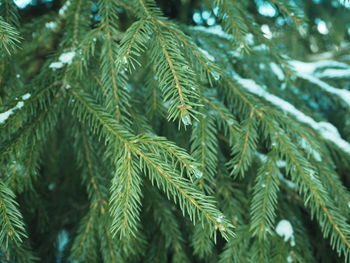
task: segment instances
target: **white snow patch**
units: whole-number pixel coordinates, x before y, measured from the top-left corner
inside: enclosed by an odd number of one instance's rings
[[[221,223],[223,220],[224,216],[222,215],[221,215],[216,218],[216,222]]]
[[[283,160],[278,160],[277,162],[277,166],[278,168],[282,168],[286,167],[286,162]]]
[[[200,170],[196,169],[194,169],[193,172],[194,176],[199,179],[200,178],[204,175],[203,174]]]
[[[216,72],[211,72],[211,74],[216,81],[218,81],[220,78],[220,74]]]
[[[24,102],[23,101],[19,101],[14,107],[6,111],[7,112],[0,113],[0,124],[6,123],[4,122],[13,114],[15,110],[20,109],[24,106]]]
[[[276,63],[272,62],[271,61],[270,66],[272,70],[280,81],[283,81],[285,77],[283,72],[280,66],[279,67]]]
[[[326,21],[320,20],[318,23],[317,28],[319,32],[320,33],[324,35],[325,35],[329,34],[329,30],[326,23],[324,22]]]
[[[241,58],[242,57],[240,52],[232,50],[227,52],[229,53],[228,54],[232,56],[232,57]]]
[[[59,61],[55,62],[53,62],[48,66],[53,70],[59,69],[61,68],[66,64],[71,64],[73,59],[75,55],[75,53],[74,51],[71,51],[63,53],[58,57]]]
[[[265,1],[260,3],[259,3],[258,7],[258,11],[261,15],[269,17],[273,17],[275,16],[277,12],[276,10],[269,2]]]
[[[55,70],[63,67],[65,65],[61,62],[52,62],[49,66],[50,69]]]
[[[207,10],[204,10],[202,13],[202,18],[206,20],[210,17],[211,13]]]
[[[236,80],[241,86],[250,92],[262,97],[268,101],[281,109],[285,112],[293,116],[299,121],[310,126],[317,131],[324,138],[332,142],[346,153],[350,154],[350,143],[341,138],[338,131],[336,127],[331,124],[327,122],[317,122],[312,118],[306,115],[302,112],[297,109],[290,103],[274,95],[269,93],[250,79],[244,79],[234,73],[233,76]]]
[[[349,142],[348,142],[344,140],[336,134],[340,134],[338,133],[339,132],[335,133],[329,130],[324,130],[321,132],[319,131],[322,136],[323,137],[328,140],[331,141],[344,151],[350,154],[350,146]]]
[[[312,154],[314,158],[317,162],[321,162],[322,161],[322,157],[321,157],[320,153],[314,150],[313,149]]]
[[[66,1],[64,5],[60,8],[58,14],[59,12],[60,17],[61,16],[65,15],[66,12],[71,3],[70,2],[69,0],[67,1]]]
[[[254,45],[254,35],[250,33],[249,33],[245,36],[245,40],[246,44],[250,45]]]
[[[273,35],[271,31],[269,26],[267,24],[263,24],[261,27],[261,31],[263,32],[265,38],[270,39],[274,36]]]
[[[22,98],[24,100],[26,100],[30,98],[31,96],[31,94],[27,93],[23,95]]]
[[[60,231],[57,237],[57,247],[58,251],[62,252],[67,244],[68,244],[69,239],[68,232],[64,229]]]
[[[215,58],[211,55],[205,50],[201,48],[198,49],[206,56],[208,60],[213,61],[215,61]]]
[[[307,74],[313,74],[316,69],[327,68],[334,68],[349,69],[350,67],[348,64],[332,60],[323,60],[315,62],[306,62],[294,60],[290,60],[292,61],[289,61],[289,64],[294,67],[296,71]]]
[[[329,132],[333,134],[338,137],[340,137],[340,135],[336,127],[331,124],[328,122],[319,122],[318,125],[319,127],[318,128],[320,132]]]
[[[317,63],[310,63],[299,61],[294,60],[289,62],[292,67],[298,72],[306,74],[311,74],[315,71],[317,67],[319,67]]]
[[[187,114],[185,115],[183,115],[181,119],[183,123],[185,126],[190,125],[192,124],[191,117]]]
[[[219,8],[220,7],[216,6],[213,8],[213,12],[215,16],[218,16],[219,14]]]
[[[199,12],[195,12],[193,15],[192,19],[193,19],[196,24],[201,24],[203,22],[202,19],[201,14]]]
[[[13,109],[11,109],[5,112],[1,113],[0,114],[0,124],[3,124],[10,116],[13,112]]]
[[[15,109],[20,109],[24,106],[24,102],[23,101],[19,101],[15,107],[17,108]]]
[[[229,40],[233,38],[233,36],[223,31],[222,27],[220,25],[217,25],[208,27],[201,26],[197,26],[193,27],[193,29],[204,32],[218,36],[222,38],[224,38]]]
[[[259,52],[264,52],[269,50],[268,46],[264,45],[266,44],[260,44],[262,45],[254,46],[252,49]]]
[[[276,233],[280,236],[283,237],[285,243],[286,242],[290,241],[291,246],[295,246],[294,232],[291,223],[287,220],[281,220],[277,225],[275,231],[276,229]]]
[[[215,25],[216,21],[215,18],[211,17],[206,20],[208,21],[206,21],[209,26],[211,26]]]
[[[18,7],[22,9],[23,8],[24,8],[31,3],[31,0],[15,0],[14,2]]]
[[[346,69],[327,69],[325,70],[321,73],[316,74],[317,77],[320,78],[350,78],[350,68]]]
[[[53,21],[45,23],[45,27],[52,30],[55,30],[57,26],[57,23],[55,22],[51,22]]]
[[[73,51],[69,51],[71,52],[62,53],[59,58],[59,61],[66,64],[71,64],[72,61],[75,55],[75,52]]]

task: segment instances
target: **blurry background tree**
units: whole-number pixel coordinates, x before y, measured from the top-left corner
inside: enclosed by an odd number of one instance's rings
[[[350,143],[350,2],[345,0],[214,0],[67,0],[0,0],[0,262],[217,262],[221,263],[266,262],[350,262],[350,197],[349,193]]]

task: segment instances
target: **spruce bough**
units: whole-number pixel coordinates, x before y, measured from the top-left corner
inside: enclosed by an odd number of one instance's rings
[[[336,55],[322,62],[322,54],[309,55],[312,62],[299,62],[300,55],[287,56],[279,43],[288,44],[288,33],[277,36],[269,30],[278,26],[270,21],[262,23],[257,8],[262,4],[245,1],[195,1],[204,11],[191,8],[191,1],[178,1],[181,8],[176,14],[169,12],[170,2],[147,0],[69,0],[56,3],[42,14],[28,20],[12,0],[1,0],[0,8],[0,155],[0,262],[185,262],[350,262],[350,197],[346,172],[350,167],[350,118],[350,93],[347,89],[350,69],[348,58]],[[305,40],[305,30],[311,30],[308,7],[319,4],[272,0],[267,3],[279,18],[283,18],[293,37]],[[320,44],[324,39],[310,39],[311,45]],[[333,121],[330,114],[336,114],[343,122]],[[192,26],[185,15],[193,17]],[[339,21],[349,19],[338,16]],[[327,31],[317,28],[323,34]]]

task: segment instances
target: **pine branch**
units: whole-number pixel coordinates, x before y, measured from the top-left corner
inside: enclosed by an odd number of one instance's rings
[[[195,175],[198,179],[198,183],[200,188],[206,192],[212,194],[214,185],[216,170],[218,159],[218,151],[217,130],[214,119],[207,111],[202,111],[203,116],[207,116],[205,118],[201,117],[193,126],[191,137],[191,151],[193,156],[199,163],[201,172]]]
[[[101,138],[101,136],[104,136],[107,142],[115,142],[115,141],[123,144],[127,144],[127,142],[132,140],[132,135],[124,126],[120,124],[114,119],[110,117],[110,114],[106,113],[105,110],[92,99],[89,94],[81,90],[76,90],[70,89],[69,92],[74,97],[81,107],[74,103],[73,108],[74,113],[78,116],[79,120],[87,122],[91,130]]]
[[[156,136],[147,135],[143,135],[136,140],[141,143],[146,147],[153,153],[158,153],[175,167],[179,164],[180,168],[181,175],[185,170],[191,174],[198,173],[198,165],[194,160],[192,156],[188,154],[185,150],[179,147],[175,144],[169,141],[162,137]]]
[[[219,129],[223,129],[225,136],[227,136],[229,140],[230,147],[233,147],[236,140],[236,136],[237,138],[240,133],[241,126],[240,128],[240,126],[234,117],[234,116],[226,106],[222,103],[214,99],[207,99],[203,97],[203,101],[209,108],[215,112],[215,116],[218,124]]]
[[[278,6],[280,10],[284,13],[289,17],[292,18],[296,25],[301,25],[306,23],[307,22],[305,16],[302,11],[300,7],[294,6],[292,4],[285,0],[271,0],[271,2]]]
[[[36,150],[42,148],[42,144],[34,144],[30,144],[32,145],[19,147],[19,152],[23,153],[23,155],[17,154],[13,156],[8,157],[9,163],[7,171],[7,176],[5,182],[10,188],[14,193],[21,193],[30,191],[35,193],[34,184],[36,181],[38,173],[39,157],[40,151]]]
[[[101,252],[103,262],[120,263],[118,262],[122,263],[127,262],[124,258],[121,253],[121,248],[119,242],[115,239],[112,238],[112,235],[110,231],[110,219],[107,214],[106,215],[100,218],[99,220],[99,224],[97,225],[98,231],[98,235],[100,239],[100,254]]]
[[[171,167],[164,163],[159,163],[155,155],[141,152],[140,150],[136,150],[136,153],[142,161],[143,169],[147,172],[153,184],[155,182],[158,188],[162,189],[167,195],[170,200],[170,195],[176,204],[178,202],[183,213],[188,215],[191,221],[195,223],[197,218],[199,221],[205,220],[209,225],[208,230],[211,236],[215,237],[215,230],[219,229],[224,238],[228,238],[233,235],[232,226],[216,208],[213,200],[209,197],[202,194],[192,186],[187,180],[175,173]]]
[[[18,98],[11,98],[11,102],[8,106],[6,112],[12,112],[7,117],[7,119],[3,120],[0,125],[0,130],[4,132],[5,131],[14,127],[20,126],[33,115],[29,114],[28,111],[35,111],[35,112],[39,111],[40,107],[47,107],[47,103],[51,102],[52,93],[57,94],[57,87],[60,83],[55,82],[36,91],[32,94],[28,93],[25,93],[20,96],[20,108],[18,105]],[[1,114],[8,115],[3,113]]]
[[[333,249],[336,249],[338,253],[348,257],[350,250],[350,237],[349,226],[345,219],[334,205],[324,187],[319,179],[315,169],[307,162],[295,147],[288,137],[279,131],[270,127],[274,132],[276,141],[280,148],[280,153],[287,162],[287,170],[291,175],[293,180],[297,183],[299,191],[303,194],[305,205],[311,209],[311,214],[316,217],[319,222],[322,231],[325,237],[330,237],[330,243]]]
[[[210,239],[208,235],[209,235],[208,231],[206,231],[206,225],[203,226],[197,225],[194,227],[194,231],[191,244],[193,248],[193,253],[199,257],[201,259],[208,259],[213,253],[214,248],[214,244],[212,240]]]
[[[208,80],[212,86],[216,76],[220,70],[218,66],[207,58],[199,48],[190,37],[186,35],[180,30],[176,27],[170,24],[166,29],[170,33],[180,42],[180,46],[188,59],[189,59],[192,67],[204,75]]]
[[[0,50],[3,51],[9,55],[17,48],[20,42],[20,39],[19,34],[14,27],[7,23],[0,17]]]
[[[99,30],[95,29],[90,31],[83,37],[81,41],[78,45],[77,48],[78,52],[76,52],[75,57],[77,58],[75,58],[70,66],[70,71],[74,74],[76,74],[78,78],[82,79],[87,76],[89,69],[90,64],[91,66],[91,60],[94,58],[96,50],[96,46],[98,41],[101,37],[101,33]],[[103,89],[103,85],[102,83],[102,87]]]
[[[272,151],[267,155],[267,159],[259,169],[256,179],[256,183],[254,188],[254,192],[251,204],[251,225],[250,229],[254,236],[258,236],[260,240],[266,239],[266,235],[272,233],[274,225],[274,221],[276,214],[277,196],[279,189],[279,180],[278,176],[279,170],[277,166],[277,158],[276,151]]]
[[[41,135],[38,131],[44,127],[49,128],[48,131],[53,127],[57,119],[57,112],[54,111],[54,106],[58,97],[56,92],[53,98],[50,97],[51,89],[48,94],[42,98],[43,100],[34,101],[38,103],[33,105],[37,112],[31,120],[26,123],[10,138],[4,142],[0,148],[0,158],[2,158],[7,154],[13,151],[22,143],[29,137],[35,140],[39,140]],[[40,111],[40,108],[45,104],[45,109]],[[40,95],[40,91],[38,97],[39,99]]]
[[[298,184],[300,191],[304,194],[305,205],[311,209],[311,213],[316,216],[321,226],[322,231],[326,237],[330,236],[331,245],[344,255],[347,256],[349,252],[349,235],[347,230],[348,226],[345,220],[334,207],[330,202],[328,195],[323,186],[317,177],[315,169],[305,160],[285,133],[278,128],[276,124],[271,121],[273,118],[269,115],[262,108],[258,110],[258,115],[265,128],[262,129],[272,135],[278,146],[279,152],[278,154],[287,160],[288,172],[290,172],[294,181]],[[234,92],[238,95],[240,95],[245,103],[244,107],[248,107],[255,108],[251,100],[246,99],[246,95],[236,88],[232,87]]]
[[[254,240],[253,245],[252,243],[251,249],[252,253],[250,257],[251,261],[256,262],[269,263],[270,261],[270,244],[261,240],[257,239],[259,240]],[[280,251],[281,255],[280,254],[278,258],[282,258],[282,255],[284,255],[287,253],[282,253],[286,251]],[[283,257],[283,261],[288,257],[285,257],[287,256]],[[285,245],[283,244],[279,246],[285,247]],[[278,246],[278,244],[275,245]]]
[[[232,171],[230,175],[236,176],[240,175],[242,177],[244,176],[244,172],[248,169],[253,159],[253,152],[255,152],[257,147],[258,138],[257,129],[258,124],[255,118],[255,112],[254,108],[249,112],[249,117],[242,122],[241,126],[241,130],[239,136],[239,138],[233,148],[232,154],[234,157],[227,163]]]
[[[162,15],[161,11],[157,7],[153,0],[142,1],[144,0],[135,0],[139,4],[138,13],[139,17],[150,21],[155,39],[157,41],[152,41],[150,51],[153,67],[159,82],[159,85],[163,93],[164,100],[170,103],[168,111],[168,120],[174,121],[176,119],[180,119],[185,126],[191,124],[191,120],[196,113],[193,106],[199,106],[196,102],[198,99],[198,95],[194,90],[195,86],[194,73],[182,53],[179,44],[173,36],[167,29],[171,26]]]
[[[17,27],[19,26],[18,9],[14,1],[10,0],[2,0],[2,4],[0,7],[0,18],[1,16],[4,20],[6,22],[12,26]]]
[[[342,214],[346,217],[347,216],[349,216],[350,210],[349,212],[350,195],[349,190],[344,186],[339,177],[333,170],[329,169],[327,165],[320,164],[318,167],[319,169],[318,171],[320,179],[332,198]]]
[[[141,169],[146,171],[152,182],[156,181],[158,187],[167,193],[168,198],[171,194],[175,202],[179,202],[180,207],[183,212],[188,214],[191,220],[195,223],[196,219],[205,220],[209,223],[211,235],[215,237],[215,231],[217,227],[225,238],[233,235],[232,226],[215,207],[215,202],[210,198],[202,194],[192,186],[190,182],[176,173],[166,162],[159,162],[159,156],[148,152],[142,147],[138,146],[137,139],[133,136],[105,112],[84,92],[70,89],[70,92],[83,107],[77,107],[77,104],[74,105],[74,109],[80,119],[88,122],[92,130],[100,136],[103,136],[109,143],[114,141],[109,135],[115,136],[116,142],[128,147],[132,153],[138,156],[141,162]]]
[[[185,126],[191,124],[191,118],[194,118],[194,114],[196,114],[194,107],[198,105],[195,101],[198,100],[198,94],[192,88],[196,86],[194,79],[194,73],[190,68],[187,62],[181,52],[178,45],[174,40],[172,36],[169,32],[163,31],[161,27],[158,27],[158,31],[154,33],[157,41],[152,43],[151,48],[151,53],[152,63],[154,66],[156,75],[158,79],[160,87],[163,93],[164,100],[170,103],[168,111],[168,120],[172,121],[178,118],[182,121]],[[159,50],[163,51],[160,54]]]
[[[241,227],[237,227],[237,234],[238,232],[237,238],[231,239],[229,241],[225,246],[223,252],[220,254],[219,263],[246,263],[251,262],[248,255],[249,240],[247,236],[249,232],[249,227],[247,226],[239,226]]]
[[[107,213],[108,209],[108,178],[105,178],[104,173],[105,173],[98,157],[99,152],[94,146],[95,138],[88,132],[87,127],[80,123],[81,124],[77,124],[74,130],[75,138],[74,144],[76,152],[77,158],[77,163],[81,170],[82,168],[82,178],[84,183],[85,183],[90,201],[90,209],[94,210],[98,208],[97,212],[103,215]]]
[[[118,59],[117,52],[119,46],[114,39],[118,32],[117,26],[118,24],[118,18],[116,12],[117,5],[116,5],[115,1],[101,0],[100,3],[100,12],[102,19],[100,26],[100,29],[104,32],[105,38],[103,42],[101,53],[101,78],[103,85],[108,107],[114,115],[116,120],[119,121],[127,122],[129,100],[129,96],[124,88],[126,86],[125,77],[120,73],[116,63],[114,62]]]
[[[216,0],[214,5],[219,8],[218,12],[221,19],[225,27],[225,31],[233,35],[235,40],[240,44],[241,48],[246,48],[245,38],[249,30],[242,16],[242,12],[244,12],[242,8],[242,4],[238,2],[234,3],[229,1],[221,0]]]
[[[148,75],[147,73],[147,77],[145,87],[145,101],[147,110],[147,114],[150,118],[156,120],[158,116],[159,117],[164,118],[166,117],[166,108],[161,97],[161,93],[158,87],[158,83],[155,77],[154,78],[154,73],[151,69]]]
[[[95,227],[97,223],[96,216],[94,209],[93,210],[88,212],[88,213],[82,220],[80,224],[79,228],[77,232],[78,233],[74,240],[73,244],[71,248],[71,258],[79,262],[96,262],[98,259],[96,248],[97,248],[97,240],[96,236],[97,232]]]
[[[166,248],[171,250],[174,254],[172,260],[174,263],[191,262],[186,252],[186,246],[185,241],[182,234],[182,228],[180,228],[179,222],[176,214],[172,211],[172,207],[166,199],[156,190],[148,186],[147,184],[145,196],[152,197],[151,202],[148,203],[153,212],[153,217],[159,228],[161,233],[164,236]]]
[[[141,184],[140,169],[138,160],[133,156],[131,151],[126,147],[120,156],[117,163],[117,171],[112,181],[110,202],[110,211],[112,218],[112,223],[111,230],[113,235],[119,235],[121,240],[131,236],[135,236],[139,226],[140,222],[141,199],[142,195],[141,190]]]
[[[1,252],[5,252],[0,255],[0,261],[6,263],[14,262],[23,263],[31,263],[38,262],[39,258],[33,254],[29,245],[25,243],[23,244],[11,244],[11,248]]]
[[[154,20],[163,20],[162,18],[162,14],[161,10],[157,7],[157,5],[154,0],[134,0],[130,2],[134,5],[136,15],[141,18],[143,19]]]
[[[90,129],[101,138],[102,137],[111,146],[106,149],[116,163],[119,171],[120,168],[118,164],[124,160],[120,158],[120,152],[116,151],[118,145],[131,148],[132,144],[131,142],[134,138],[124,126],[116,121],[110,114],[103,110],[101,106],[95,103],[89,95],[82,91],[74,91],[73,89],[69,92],[76,100],[79,104],[74,104],[74,110],[81,121],[87,122]],[[104,240],[106,247],[102,249],[105,256],[114,262],[113,259],[116,255],[112,251],[108,252],[108,249],[113,249],[116,245],[121,246],[130,253],[137,253],[136,248],[132,246],[135,232],[127,232],[134,228],[128,229],[127,227],[129,222],[124,220],[130,220],[133,225],[133,218],[127,218],[129,212],[128,209],[129,201],[127,193],[130,193],[127,185],[123,194],[121,196],[118,187],[124,187],[114,180],[112,183],[110,205],[110,209],[112,218],[107,220],[110,225],[114,236],[118,231],[123,236],[128,238],[119,244],[113,244],[117,241],[110,235]],[[133,178],[131,175],[130,165],[127,164],[122,171],[126,177],[126,183]],[[124,214],[119,214],[118,212],[120,208],[122,209]],[[120,223],[124,223],[119,229],[117,225]],[[125,231],[124,231],[121,227],[125,227]],[[98,230],[103,232],[107,230]],[[126,197],[126,199],[118,199],[122,198]],[[106,213],[103,217],[107,217]],[[124,218],[119,217],[124,215]]]
[[[34,250],[45,260],[88,262],[188,262],[197,261],[237,263],[253,262],[270,263],[292,261],[310,263],[317,260],[337,261],[335,253],[330,253],[326,243],[318,242],[323,235],[343,261],[350,260],[349,191],[344,183],[350,157],[349,130],[347,110],[349,95],[345,84],[350,66],[345,63],[332,61],[309,63],[288,60],[281,50],[286,49],[290,57],[307,55],[311,51],[329,46],[347,46],[335,36],[344,34],[346,22],[344,3],[341,8],[313,1],[296,4],[286,0],[255,1],[181,1],[149,0],[63,0],[61,9],[35,1],[24,8],[12,0],[2,0],[0,6],[0,156],[2,163],[0,170],[0,262],[32,263],[36,260],[29,245],[34,242]],[[321,21],[310,21],[310,39],[304,37],[304,23],[314,12],[330,8],[339,11],[331,22],[325,13]],[[274,228],[276,218],[290,218],[293,243],[283,242],[280,231]],[[305,228],[309,218],[315,218],[320,228]],[[25,216],[31,238],[27,240],[21,213]],[[68,243],[60,237],[62,232],[69,233]],[[17,194],[24,203],[20,208],[15,200]],[[339,61],[347,61],[346,53],[338,55]],[[244,177],[237,183],[229,174]],[[264,14],[264,5],[268,6],[273,14]],[[295,49],[294,40],[305,43]],[[67,197],[59,202],[51,201],[57,197]],[[223,237],[216,242],[217,229]],[[21,40],[18,31],[25,40],[18,49]],[[336,95],[335,100],[324,95]],[[319,89],[310,89],[310,83]],[[33,212],[39,212],[38,221]]]
[[[145,51],[147,42],[150,38],[151,28],[150,28],[152,24],[146,20],[140,20],[135,22],[129,27],[124,36],[121,42],[119,51],[117,56],[118,58],[116,62],[117,64],[117,68],[122,69],[127,66],[129,71],[136,69],[136,65],[140,66],[141,65],[137,58],[141,56],[141,54]]]
[[[21,213],[18,209],[18,205],[15,199],[15,195],[5,184],[1,179],[0,182],[0,220],[1,224],[0,233],[0,241],[1,245],[6,249],[8,248],[9,242],[21,243],[23,238],[27,237]]]

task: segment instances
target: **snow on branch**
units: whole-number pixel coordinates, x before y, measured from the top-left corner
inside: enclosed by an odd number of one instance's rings
[[[316,72],[316,70],[324,68],[324,69],[329,68],[345,69],[349,69],[350,65],[341,62],[330,60],[326,60],[314,62],[306,62],[294,60],[293,60],[289,62],[296,70],[305,74],[312,74]]]
[[[291,115],[296,118],[300,122],[306,124],[310,126],[314,129],[325,139],[332,142],[346,153],[350,154],[350,143],[342,139],[336,127],[330,123],[326,122],[318,122],[313,119],[297,109],[291,104],[288,102],[268,92],[251,79],[245,79],[236,74],[232,75],[236,81],[244,88],[251,93],[255,94],[263,98],[279,108],[285,112]]]
[[[346,64],[335,61],[325,61],[309,63],[298,61],[291,61],[290,63],[295,70],[296,70],[297,76],[316,85],[323,90],[329,93],[337,96],[343,101],[350,106],[350,91],[344,89],[340,89],[336,88],[321,80],[318,77],[331,78],[341,78],[350,77],[350,66]],[[316,73],[318,68],[323,68],[325,67],[333,67],[332,69],[327,69],[320,73]],[[335,69],[334,67],[339,68],[340,67],[343,69]],[[314,72],[317,77],[313,77]]]
[[[320,78],[337,79],[339,79],[350,78],[350,68],[346,69],[327,69],[325,70],[321,73],[317,73],[316,76]]]
[[[31,96],[31,94],[27,93],[22,96],[22,99],[23,101],[19,101],[17,103],[14,107],[4,112],[0,113],[0,124],[4,124],[6,121],[14,112],[15,111],[22,108],[24,106],[24,102],[22,102],[25,100],[29,99]]]
[[[214,26],[209,27],[199,26],[194,26],[193,29],[196,30],[204,32],[210,34],[212,34],[225,39],[230,40],[234,37],[233,36],[225,32],[220,25],[216,25]]]

